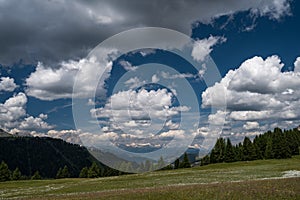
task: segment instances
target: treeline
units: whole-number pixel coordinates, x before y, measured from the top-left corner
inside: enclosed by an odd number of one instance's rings
[[[0,172],[5,171],[3,179],[8,180],[31,179],[69,177],[79,177],[80,173],[84,168],[89,168],[96,164],[98,169],[97,177],[104,176],[112,176],[122,174],[118,171],[110,168],[101,163],[91,155],[89,151],[86,148],[79,145],[68,143],[60,139],[35,137],[0,137],[0,162],[4,162],[0,165]]]
[[[214,147],[210,153],[201,159],[201,165],[205,165],[213,163],[231,162],[240,161],[247,161],[263,159],[280,159],[289,158],[294,155],[299,155],[300,151],[300,132],[298,129],[286,130],[283,131],[279,128],[275,128],[273,132],[269,131],[263,134],[254,137],[253,142],[252,142],[249,137],[245,137],[243,141],[236,145],[232,145],[231,141],[228,137],[227,139],[221,138],[218,139]]]
[[[83,167],[80,172],[77,176],[72,176],[67,165],[58,169],[56,176],[52,178],[54,178],[58,179],[65,178],[75,177],[84,178],[95,178],[107,176],[119,175],[124,174],[124,173],[111,169],[111,171],[107,170],[108,169],[105,170],[99,166],[96,162],[93,162],[91,166],[89,167]],[[1,182],[5,181],[16,180],[39,180],[48,177],[43,177],[41,176],[39,171],[35,171],[35,173],[31,176],[25,175],[20,171],[18,167],[11,171],[8,166],[3,160],[0,165],[0,180]]]
[[[37,171],[30,177],[22,174],[18,167],[13,171],[10,170],[7,164],[6,164],[3,160],[0,165],[0,180],[1,182],[5,181],[14,180],[26,180],[30,179],[35,180],[42,179],[41,175],[40,175],[39,171]]]

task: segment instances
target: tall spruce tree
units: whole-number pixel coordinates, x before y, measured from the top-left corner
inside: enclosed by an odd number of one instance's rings
[[[39,171],[36,171],[31,178],[33,180],[38,180],[42,179],[41,175],[40,175]]]
[[[83,167],[85,168],[82,168],[81,172],[80,170],[79,178],[87,178],[88,176],[88,167]]]
[[[214,147],[211,152],[210,159],[211,163],[219,163],[224,161],[225,151],[225,140],[222,138],[218,138]]]
[[[256,158],[256,152],[254,147],[250,139],[251,138],[245,137],[243,143],[243,158],[245,161],[249,161],[257,159]]]
[[[63,169],[62,170],[62,177],[65,178],[69,178],[71,176],[69,170],[67,166],[65,165]]]
[[[3,161],[2,161],[0,165],[0,181],[9,181],[11,178],[11,171],[9,169],[7,164]]]
[[[88,171],[88,178],[96,178],[101,176],[101,171],[100,167],[95,163],[97,162],[93,162],[91,166]]]
[[[267,137],[266,150],[265,148],[264,157],[266,159],[270,159],[274,158],[273,148],[273,144],[272,139],[271,137]]]
[[[22,175],[18,167],[13,171],[12,176],[12,180],[20,180],[22,176]]]
[[[184,153],[183,161],[180,163],[180,168],[190,168],[191,166],[190,162],[189,161],[187,153]]]
[[[178,158],[177,158],[174,163],[174,169],[178,169],[180,164],[180,162]]]
[[[273,150],[274,158],[278,159],[289,158],[291,157],[291,153],[285,137],[284,136],[282,130],[280,128],[276,128],[274,129],[273,140]]]
[[[210,157],[211,156],[208,155],[204,156],[201,160],[201,166],[210,164]]]
[[[235,154],[234,149],[229,138],[227,138],[227,140],[225,150],[224,161],[227,162],[234,162],[235,160]]]

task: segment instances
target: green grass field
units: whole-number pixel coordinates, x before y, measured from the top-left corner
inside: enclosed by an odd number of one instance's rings
[[[0,199],[300,199],[300,155],[290,159],[280,160],[263,160],[247,162],[225,163],[187,169],[154,172],[142,174],[138,174],[115,177],[109,177],[94,179],[66,179],[50,180],[28,181],[18,181],[4,182],[0,183]]]

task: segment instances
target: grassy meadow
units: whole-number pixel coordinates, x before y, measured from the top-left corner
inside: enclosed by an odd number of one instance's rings
[[[300,199],[300,156],[296,156],[290,159],[278,160],[260,160],[248,162],[223,163],[178,170],[160,171],[141,174],[137,174],[93,179],[78,179],[33,180],[19,181],[0,182],[0,199]]]

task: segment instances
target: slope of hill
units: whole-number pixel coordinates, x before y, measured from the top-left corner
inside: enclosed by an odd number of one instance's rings
[[[78,145],[68,143],[62,140],[44,137],[0,137],[0,162],[3,161],[8,164],[9,168],[13,171],[17,166],[22,173],[27,176],[31,176],[35,171],[39,171],[42,177],[53,178],[55,177],[58,170],[61,167],[67,166],[69,170],[72,177],[77,177],[83,167],[90,166],[94,162],[98,161],[91,155],[87,149]],[[101,165],[100,163],[97,164]]]
[[[229,163],[222,163],[185,169],[173,170],[166,170],[147,173],[128,175],[113,177],[103,177],[95,179],[63,179],[35,181],[13,181],[0,183],[0,198],[9,199],[90,199],[192,199],[293,199],[300,199],[300,156],[294,156],[293,158],[281,160],[283,159],[248,161]]]

